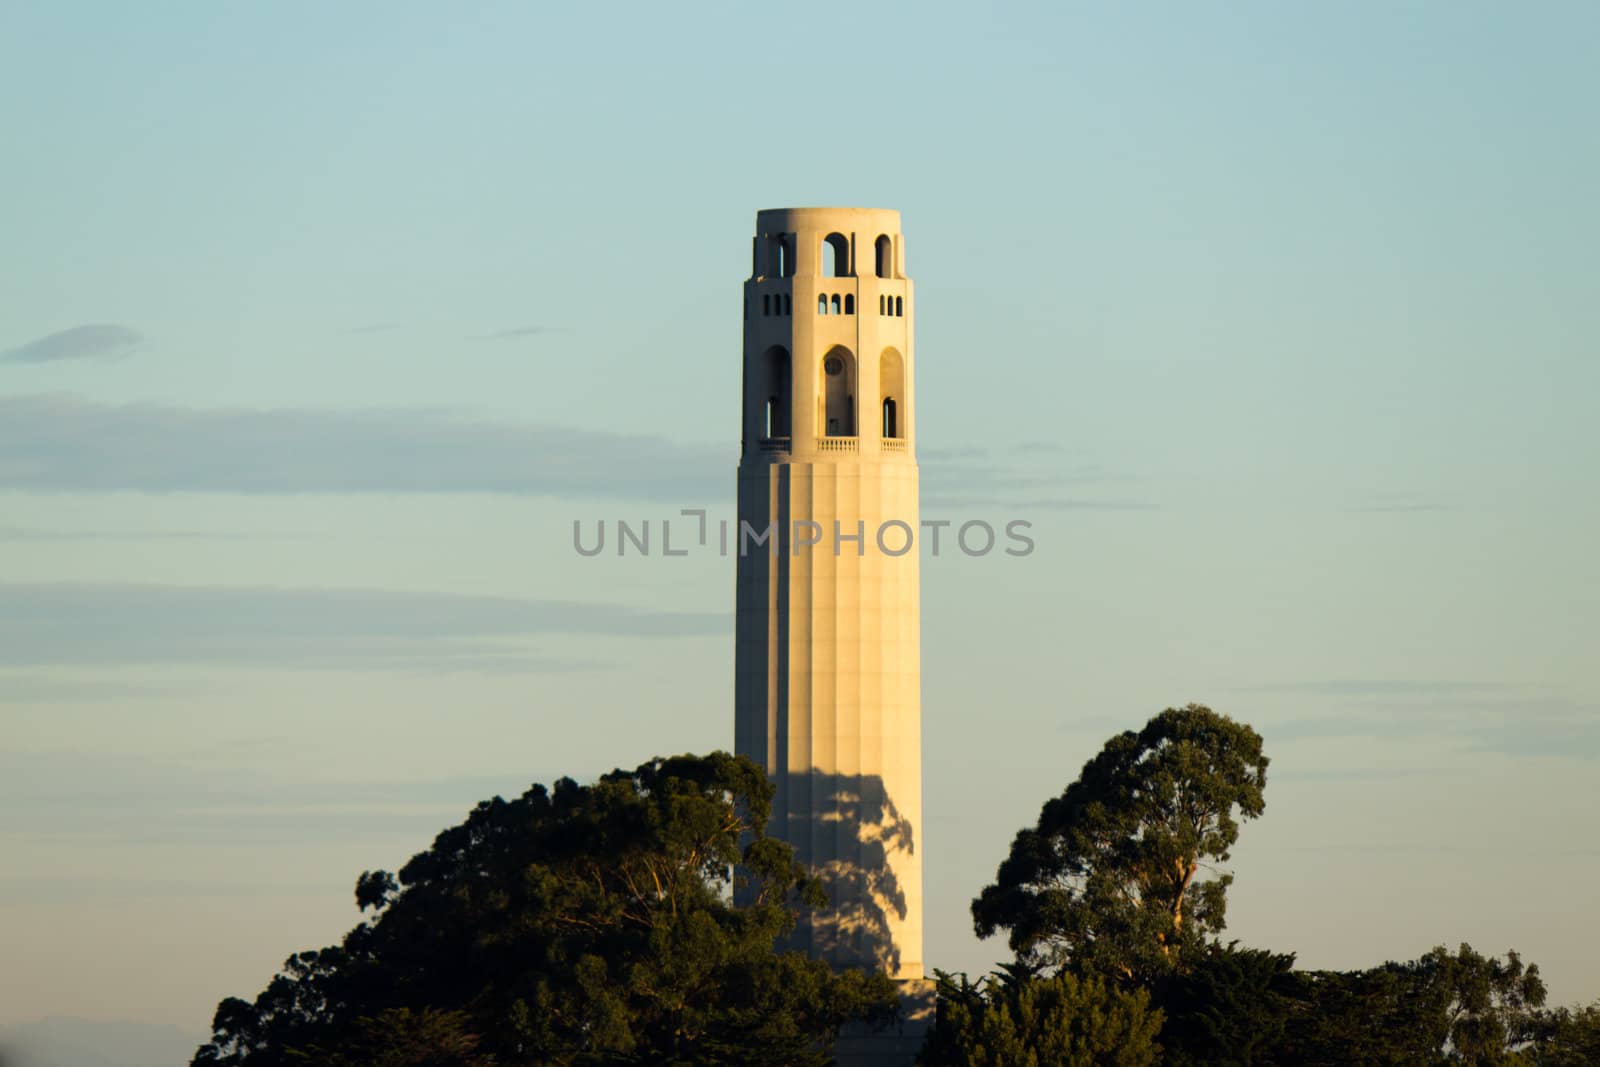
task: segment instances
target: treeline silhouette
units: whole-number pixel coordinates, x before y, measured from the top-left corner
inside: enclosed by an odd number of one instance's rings
[[[1574,1067],[1600,1065],[1600,1007],[1550,1010],[1537,966],[1524,964],[1516,952],[1488,958],[1464,943],[1453,952],[1439,946],[1416,959],[1347,972],[1294,970],[1295,955],[1221,943],[1229,874],[1220,870],[1240,832],[1239,822],[1262,816],[1268,761],[1254,729],[1197,704],[1154,716],[1142,729],[1114,736],[1061,794],[1044,804],[1037,825],[1019,831],[993,882],[972,902],[975,927],[980,936],[1005,931],[1016,960],[983,980],[940,972],[937,1026],[919,1056],[925,1067],[1046,1067],[1052,1065],[1135,1067],[1345,1067],[1349,1065]]]
[[[240,1067],[492,1067],[634,1065],[823,1067],[843,1025],[890,1026],[901,1009],[896,985],[880,972],[832,968],[788,947],[798,932],[832,929],[826,885],[858,900],[848,921],[885,965],[893,959],[883,926],[902,892],[869,867],[886,847],[910,847],[909,828],[888,803],[867,807],[882,783],[829,782],[842,807],[854,803],[862,841],[837,853],[864,869],[806,870],[769,830],[774,788],[751,760],[716,753],[659,759],[583,786],[569,779],[482,803],[397,872],[363,872],[355,888],[362,919],[338,945],[295,954],[254,1000],[224,999],[192,1064]],[[1357,971],[1297,971],[1293,954],[1224,943],[1228,856],[1244,822],[1263,816],[1268,762],[1253,728],[1192,704],[1113,737],[1015,839],[1005,860],[971,905],[979,935],[1005,933],[1015,959],[984,979],[938,972],[937,1022],[918,1058],[927,1067],[1330,1067],[1347,1065],[1585,1067],[1600,1065],[1600,1006],[1549,1009],[1537,966],[1461,946]]]

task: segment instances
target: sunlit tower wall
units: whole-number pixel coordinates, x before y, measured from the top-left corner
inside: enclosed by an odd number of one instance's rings
[[[853,208],[798,208],[758,212],[751,278],[744,284],[743,413],[737,508],[742,530],[774,530],[775,548],[741,537],[737,559],[735,750],[766,767],[777,787],[771,828],[827,883],[833,906],[801,922],[794,946],[839,967],[866,966],[903,980],[924,978],[922,918],[919,553],[912,539],[919,522],[914,395],[913,288],[906,275],[899,212]]]

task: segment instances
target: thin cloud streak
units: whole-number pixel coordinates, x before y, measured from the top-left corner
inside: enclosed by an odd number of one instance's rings
[[[0,673],[0,704],[93,703],[123,702],[172,696],[184,690],[180,686],[129,681],[102,681],[21,674]]]
[[[108,405],[70,396],[0,396],[0,488],[26,490],[275,493],[484,493],[693,501],[722,498],[731,490],[732,448],[674,442],[660,437],[474,418],[460,412],[421,408],[384,408],[349,411],[201,409],[152,404]]]
[[[1046,442],[1022,442],[996,450],[972,446],[955,446],[922,450],[924,508],[1007,510],[1014,514],[1042,511],[1145,511],[1158,509],[1156,502],[1125,491],[1133,479],[1107,470],[1104,466],[1084,459],[1080,451]]]
[[[62,330],[0,352],[0,362],[21,363],[46,363],[114,356],[125,354],[145,339],[138,332],[128,327],[114,324],[89,324]]]
[[[519,673],[600,669],[606,664],[594,659],[539,655],[525,646],[529,638],[574,635],[657,638],[720,635],[732,628],[726,614],[651,611],[613,604],[370,589],[301,589],[99,583],[0,583],[0,667],[117,666],[166,663],[301,669]]]
[[[0,396],[0,489],[32,491],[119,491],[265,494],[472,493],[664,501],[679,507],[726,499],[732,494],[736,446],[687,443],[656,436],[473,417],[470,413],[433,408],[315,409],[202,409],[156,404],[104,404],[71,395]],[[1028,467],[988,460],[985,449],[956,447],[925,463],[925,502],[930,505],[1058,510],[1149,510],[1157,505],[1124,491],[1128,480],[1091,463]],[[25,527],[8,527],[0,538],[30,539]]]
[[[1159,506],[1153,502],[1137,499],[1041,498],[1015,499],[997,495],[989,496],[934,495],[925,496],[922,502],[923,509],[937,508],[954,509],[1003,509],[1018,513],[1037,511],[1142,511],[1157,510]]]
[[[37,543],[88,541],[125,541],[129,542],[207,540],[248,540],[273,539],[283,536],[267,533],[259,534],[189,530],[78,530],[9,526],[0,526],[0,542]]]
[[[1398,679],[1334,679],[1284,682],[1242,687],[1237,691],[1299,693],[1335,696],[1436,696],[1469,693],[1501,693],[1523,690],[1529,687],[1513,683],[1460,680]]]

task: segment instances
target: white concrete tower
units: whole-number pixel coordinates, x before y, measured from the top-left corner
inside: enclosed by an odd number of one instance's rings
[[[738,480],[738,518],[758,534],[773,525],[776,550],[746,538],[737,546],[736,751],[765,766],[777,785],[772,830],[827,881],[834,905],[796,930],[795,946],[835,965],[880,968],[898,979],[923,979],[920,699],[919,553],[913,541],[919,522],[912,331],[913,301],[897,211],[848,208],[800,208],[758,212],[752,277],[744,285],[743,433]]]

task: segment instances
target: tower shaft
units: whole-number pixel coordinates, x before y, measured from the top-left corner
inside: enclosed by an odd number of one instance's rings
[[[739,538],[736,625],[735,750],[764,766],[777,786],[771,830],[825,881],[833,904],[805,918],[794,934],[797,947],[839,966],[864,966],[907,979],[923,978],[922,929],[919,566],[915,540],[919,517],[913,398],[912,289],[904,271],[898,212],[857,209],[793,209],[758,213],[753,275],[745,285],[743,443],[738,479]]]

